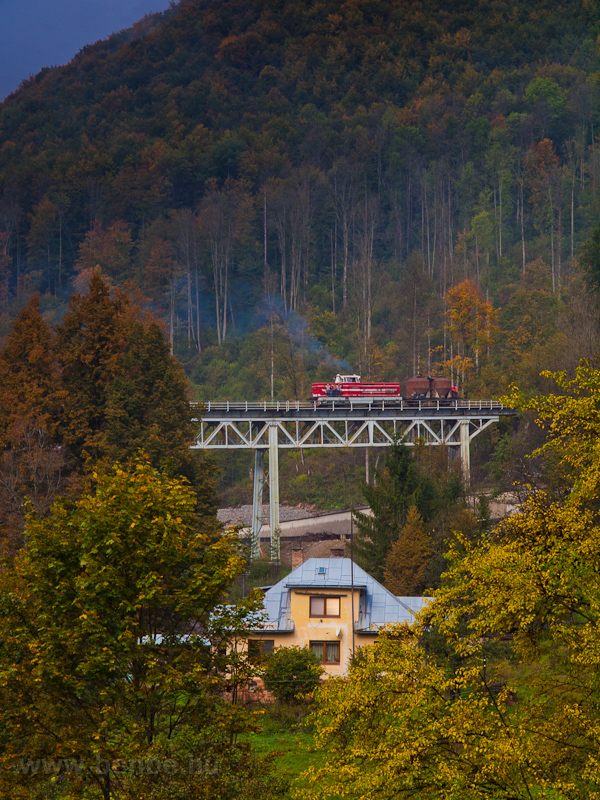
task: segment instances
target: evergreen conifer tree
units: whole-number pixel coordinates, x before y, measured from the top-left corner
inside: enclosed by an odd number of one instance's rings
[[[117,374],[126,345],[126,331],[128,319],[131,315],[128,298],[120,292],[111,298],[109,285],[98,275],[94,274],[91,279],[88,293],[73,295],[66,315],[57,329],[57,348],[62,369],[63,384],[67,394],[65,401],[62,430],[65,442],[70,448],[81,465],[88,469],[103,455],[101,447],[106,419],[107,389]]]
[[[383,582],[385,557],[391,546],[397,539],[406,522],[407,512],[413,505],[426,522],[435,510],[438,498],[435,484],[429,476],[420,473],[411,450],[398,440],[391,447],[383,469],[376,472],[373,485],[365,485],[363,492],[366,501],[371,509],[372,515],[356,512],[354,514],[358,531],[358,537],[355,545],[360,565],[377,580]]]
[[[11,551],[21,543],[27,499],[38,514],[44,516],[57,493],[66,491],[68,453],[60,445],[59,425],[64,395],[61,385],[60,372],[54,348],[54,336],[41,316],[38,296],[34,295],[15,320],[6,345],[0,353],[0,515],[2,550]]]
[[[101,461],[122,463],[144,449],[154,467],[167,467],[171,474],[188,478],[196,490],[199,510],[212,514],[216,508],[214,470],[207,467],[207,457],[189,450],[193,435],[186,378],[179,363],[171,356],[158,322],[122,292],[114,292],[98,274],[93,274],[87,292],[73,295],[66,315],[54,334],[42,317],[37,296],[19,313],[0,358],[0,529],[5,549],[12,550],[20,545],[27,497],[43,518],[57,494],[79,494],[83,486],[82,478]]]
[[[398,596],[419,596],[425,588],[424,582],[431,553],[429,537],[423,524],[423,520],[413,505],[408,511],[405,524],[397,540],[391,547],[386,556],[384,574],[385,586],[394,594]]]
[[[158,323],[122,292],[111,292],[109,285],[97,274],[93,274],[87,294],[73,295],[68,312],[57,330],[57,349],[61,365],[65,398],[62,429],[65,442],[73,452],[80,471],[89,471],[99,460],[123,462],[143,449],[154,466],[168,465],[174,474],[183,475],[196,487],[200,503],[206,510],[215,508],[213,471],[205,469],[206,458],[188,450],[193,436],[187,382],[181,366],[171,355]]]

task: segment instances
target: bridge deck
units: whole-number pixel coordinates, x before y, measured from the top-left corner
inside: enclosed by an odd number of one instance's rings
[[[270,420],[376,418],[398,419],[475,417],[515,415],[515,411],[494,400],[430,400],[410,401],[399,399],[385,401],[380,399],[370,401],[347,399],[328,403],[292,401],[234,402],[214,402],[210,401],[205,404],[192,403],[192,412],[196,412],[196,417],[205,420]]]

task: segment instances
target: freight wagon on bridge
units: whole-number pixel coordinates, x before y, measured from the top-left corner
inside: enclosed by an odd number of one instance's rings
[[[406,381],[406,397],[408,400],[445,399],[454,399],[458,398],[458,387],[453,385],[450,379],[442,377],[426,377],[418,375]]]

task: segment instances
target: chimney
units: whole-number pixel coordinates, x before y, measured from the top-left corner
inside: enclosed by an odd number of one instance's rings
[[[292,546],[292,570],[300,566],[303,562],[303,550],[302,546]]]
[[[345,552],[345,548],[343,547],[332,547],[330,551],[330,557],[333,558],[344,558]]]

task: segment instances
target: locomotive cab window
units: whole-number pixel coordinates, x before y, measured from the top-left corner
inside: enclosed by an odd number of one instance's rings
[[[314,596],[310,598],[310,617],[340,617],[340,597],[332,597]]]

